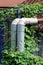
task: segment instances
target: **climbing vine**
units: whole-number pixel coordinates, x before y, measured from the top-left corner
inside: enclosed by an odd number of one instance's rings
[[[43,59],[39,57],[34,56],[33,53],[34,51],[38,51],[39,49],[38,48],[38,44],[37,46],[38,41],[41,41],[37,39],[39,38],[36,36],[35,38],[35,34],[38,29],[39,31],[40,24],[38,25],[39,24],[35,25],[28,25],[30,26],[26,25],[25,30],[25,51],[27,51],[23,53],[23,54],[19,52],[14,52],[10,51],[10,52],[7,50],[4,51],[3,53],[3,57],[2,61],[4,64],[5,65],[10,65],[12,62],[12,65],[15,65],[16,62],[16,65],[43,65],[43,60],[42,62]],[[21,14],[21,18],[24,17],[29,18],[34,17],[38,17],[38,16],[40,13],[42,17],[43,15],[43,5],[42,5],[38,3],[34,3],[34,4],[27,5],[23,5],[17,6],[13,8],[4,8],[0,9],[0,23],[2,23],[4,31],[6,28],[7,32],[4,32],[4,34],[10,34],[11,30],[10,29],[8,30],[7,26],[8,28],[8,25],[6,26],[7,23],[10,23],[11,25],[11,23],[14,19],[18,17],[17,13],[18,15],[17,10],[19,8],[21,13],[19,14]],[[5,49],[7,49],[9,48],[10,42],[9,43],[10,38],[6,40],[8,41],[5,42]],[[43,35],[42,31],[40,34],[43,36]],[[28,54],[25,54],[26,53]],[[31,55],[31,53],[32,53],[32,54]]]

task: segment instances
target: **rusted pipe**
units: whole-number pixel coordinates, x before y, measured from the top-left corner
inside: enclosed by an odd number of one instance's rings
[[[38,21],[39,23],[43,23],[43,18],[39,18]]]
[[[38,21],[40,25],[39,29],[41,30],[39,31],[43,31],[43,18],[39,18]]]

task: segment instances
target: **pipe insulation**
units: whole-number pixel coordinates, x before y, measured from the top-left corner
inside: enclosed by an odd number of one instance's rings
[[[23,52],[25,48],[24,47],[24,43],[25,45],[24,41],[24,37],[25,33],[24,35],[25,31],[24,33],[25,29],[25,25],[28,24],[34,24],[38,23],[38,19],[36,18],[18,18],[14,20],[11,25],[11,48],[13,48],[15,52],[16,46],[17,43],[17,50],[21,51],[22,52]]]
[[[11,47],[15,52],[16,46],[16,35],[17,31],[16,33],[17,29],[17,23],[19,22],[19,18],[18,18],[14,20],[11,25]]]
[[[23,20],[22,22],[21,20],[18,24],[17,29],[17,50],[18,50],[22,52],[24,51],[24,32],[25,28]]]
[[[38,23],[38,19],[36,18],[22,18],[21,21],[23,21],[25,25],[28,24],[34,24]]]
[[[17,47],[19,51],[23,52],[24,50],[24,35],[25,31],[24,33],[25,27],[25,25],[28,24],[34,24],[38,23],[38,19],[36,18],[21,18],[18,23],[17,26],[18,26],[17,29]]]

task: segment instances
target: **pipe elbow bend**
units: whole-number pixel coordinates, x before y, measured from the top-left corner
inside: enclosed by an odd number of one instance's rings
[[[18,18],[17,18],[13,20],[12,24],[17,25],[20,19]]]

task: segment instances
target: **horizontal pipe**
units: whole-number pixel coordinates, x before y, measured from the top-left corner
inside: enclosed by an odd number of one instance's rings
[[[36,18],[23,18],[19,21],[23,21],[25,25],[28,24],[34,24],[38,23],[38,19]]]
[[[43,18],[39,18],[38,21],[39,23],[43,23]]]

